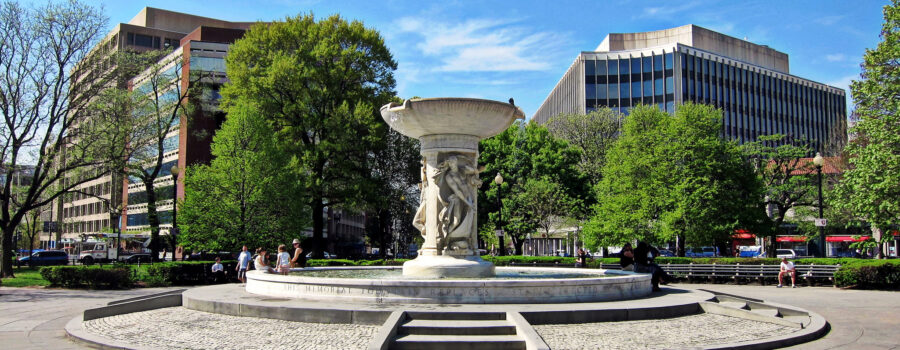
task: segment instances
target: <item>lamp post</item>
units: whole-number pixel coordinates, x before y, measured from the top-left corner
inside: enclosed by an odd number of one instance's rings
[[[115,224],[115,228],[117,236],[116,237],[116,243],[117,249],[116,256],[116,260],[119,261],[121,256],[122,251],[121,244],[121,214],[123,210],[123,205],[119,204],[114,210],[115,211],[111,214],[112,220]]]
[[[177,193],[178,177],[180,170],[179,165],[174,165],[169,169],[173,177],[173,189],[172,228],[170,231],[172,246],[173,261],[175,260],[176,244],[176,235],[178,234],[177,221]]]
[[[504,240],[504,236],[502,226],[502,203],[501,194],[503,179],[502,175],[498,172],[494,180],[498,187],[497,197],[498,207],[498,227],[497,234],[499,241],[499,256],[506,256],[505,252],[506,248]]]
[[[813,161],[813,162],[817,169],[818,176],[818,191],[819,213],[818,217],[821,221],[824,215],[823,210],[822,170],[824,163],[824,159],[818,151]],[[824,258],[826,255],[824,231],[824,225],[817,222],[819,237],[818,236],[819,256]]]

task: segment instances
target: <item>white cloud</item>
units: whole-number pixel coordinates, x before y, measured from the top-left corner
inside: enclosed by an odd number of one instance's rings
[[[825,56],[826,60],[830,62],[837,62],[844,61],[847,57],[843,54],[838,53],[836,54],[829,54]]]
[[[397,30],[421,36],[423,41],[416,46],[424,55],[440,57],[440,66],[433,69],[437,71],[459,72],[490,71],[526,71],[543,70],[550,67],[546,52],[564,39],[561,35],[549,32],[537,32],[518,24],[515,20],[473,19],[458,23],[451,23],[407,17],[395,21]]]
[[[675,6],[667,6],[647,7],[643,8],[642,13],[635,17],[639,18],[662,17],[667,17],[693,8],[701,4],[696,1],[692,1],[686,3]]]

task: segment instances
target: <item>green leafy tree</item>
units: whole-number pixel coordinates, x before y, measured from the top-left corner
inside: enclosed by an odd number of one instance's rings
[[[589,246],[604,245],[618,245],[635,240],[655,242],[677,241],[679,255],[683,256],[685,240],[694,244],[707,244],[726,241],[736,228],[755,227],[764,223],[764,213],[759,185],[735,142],[720,138],[721,112],[709,106],[686,104],[679,107],[672,116],[654,107],[640,106],[633,109],[623,125],[622,134],[609,152],[606,165],[603,169],[603,179],[595,188],[598,199],[594,215],[585,228],[585,239]]]
[[[808,157],[810,150],[805,142],[794,140],[784,135],[777,134],[760,136],[757,141],[747,143],[742,146],[744,152],[751,160],[754,170],[764,187],[765,193],[765,201],[772,222],[771,229],[764,233],[768,233],[769,239],[767,250],[769,257],[775,257],[776,249],[776,234],[786,219],[788,212],[792,209],[814,206],[818,208],[816,169],[814,163]]]
[[[622,114],[607,107],[603,107],[585,114],[560,114],[549,119],[547,126],[553,136],[567,141],[571,145],[581,150],[581,160],[579,164],[579,170],[586,175],[590,181],[591,185],[596,185],[602,178],[602,169],[606,162],[606,155],[609,149],[615,141],[619,134],[623,118]]]
[[[291,155],[291,170],[304,186],[308,205],[311,209],[314,254],[320,257],[324,249],[323,231],[324,227],[323,212],[326,207],[359,207],[369,192],[378,188],[370,179],[371,173],[369,158],[381,135],[379,128],[385,128],[376,109],[393,99],[395,63],[380,34],[357,21],[349,22],[336,15],[318,21],[311,15],[303,15],[272,23],[257,24],[232,46],[226,60],[226,70],[230,81],[222,90],[225,105],[247,101],[252,102],[273,126],[274,135]]]
[[[387,250],[393,246],[395,236],[399,240],[398,248],[400,252],[406,252],[411,239],[418,231],[412,225],[413,213],[418,206],[419,189],[416,187],[420,180],[421,157],[419,153],[419,140],[407,137],[388,127],[378,129],[382,134],[371,156],[371,180],[378,189],[370,192],[364,203],[364,209],[370,213],[367,217],[367,231],[370,241],[377,244],[382,259],[386,258]]]
[[[521,255],[523,245],[528,236],[540,227],[542,219],[551,220],[550,216],[578,216],[581,208],[575,204],[550,215],[539,215],[531,210],[535,207],[534,199],[524,194],[529,189],[534,195],[541,191],[549,190],[562,193],[573,203],[582,203],[589,198],[589,187],[587,178],[579,171],[580,151],[563,140],[553,137],[546,127],[531,123],[517,122],[500,134],[479,142],[480,161],[486,168],[481,174],[483,186],[479,194],[479,226],[491,222],[494,227],[501,227],[515,247],[515,254]],[[498,173],[505,179],[499,192],[502,196],[502,222],[499,222],[497,201],[498,187],[493,180]],[[537,181],[526,187],[529,180]]]
[[[891,236],[883,232],[900,224],[900,148],[900,1],[894,0],[884,7],[884,21],[881,34],[882,40],[875,49],[868,49],[863,59],[861,79],[853,82],[850,86],[859,121],[851,131],[857,137],[848,146],[850,169],[845,172],[839,190],[837,205],[847,209],[870,223],[878,244],[882,244]],[[883,249],[878,249],[878,256],[883,258]]]
[[[197,165],[189,167],[185,179],[185,199],[181,205],[179,226],[183,232],[178,236],[179,243],[187,249],[204,251],[217,250],[238,251],[242,245],[273,248],[300,236],[302,230],[309,222],[308,207],[302,193],[300,184],[289,169],[290,155],[278,147],[271,127],[252,105],[239,104],[228,107],[228,118],[214,137],[211,149],[214,158],[210,165]]]

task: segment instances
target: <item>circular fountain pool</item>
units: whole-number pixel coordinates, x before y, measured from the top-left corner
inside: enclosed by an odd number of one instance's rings
[[[293,269],[290,275],[282,275],[251,271],[248,275],[246,290],[251,293],[274,297],[285,297],[319,301],[361,301],[379,303],[487,304],[528,303],[565,303],[622,300],[642,297],[651,293],[650,275],[611,270],[563,268],[496,267],[497,277],[480,278],[428,279],[402,276],[401,267],[323,267],[319,268]]]

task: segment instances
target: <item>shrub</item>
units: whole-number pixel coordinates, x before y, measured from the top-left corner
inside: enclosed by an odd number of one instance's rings
[[[835,286],[840,287],[851,287],[867,289],[889,289],[893,290],[900,289],[900,261],[888,260],[863,260],[852,262],[842,266],[835,274]]]
[[[132,276],[132,272],[129,267],[120,265],[113,265],[115,266],[105,268],[97,266],[59,266],[45,267],[41,268],[40,273],[43,278],[50,282],[51,286],[70,288],[80,288],[85,287],[93,289],[119,289],[131,287],[133,283]]]
[[[157,263],[149,265],[147,269],[148,276],[146,282],[152,286],[183,285],[193,285],[212,284],[216,282],[215,276],[211,271],[211,266],[215,263],[212,261],[180,261],[178,262],[169,262]],[[236,265],[236,261],[222,261],[223,266],[226,273],[233,272]]]

